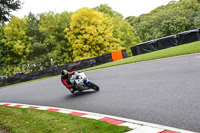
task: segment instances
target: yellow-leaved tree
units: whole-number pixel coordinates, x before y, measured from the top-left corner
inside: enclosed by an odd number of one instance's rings
[[[31,52],[31,50],[30,48],[32,44],[31,43],[32,38],[28,36],[27,35],[27,24],[24,20],[17,17],[13,16],[9,24],[8,24],[3,28],[4,32],[4,39],[2,40],[4,47],[4,62],[6,66],[4,69],[4,73],[9,76],[11,76],[16,73],[21,72],[29,73],[28,63],[27,61]]]
[[[120,46],[120,40],[116,38],[113,37],[113,30],[114,26],[112,22],[112,19],[107,16],[107,17],[102,13],[88,8],[84,8],[77,11],[72,15],[71,19],[70,28],[65,29],[66,34],[65,38],[66,37],[72,45],[73,49],[73,60],[75,61],[83,59],[90,58],[97,56],[99,56],[124,48]]]

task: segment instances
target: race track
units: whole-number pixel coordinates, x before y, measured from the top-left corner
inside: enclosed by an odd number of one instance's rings
[[[0,89],[0,102],[8,102],[28,104],[50,106],[66,108],[99,113],[117,116],[142,121],[168,126],[193,131],[200,132],[200,53],[193,54],[168,58],[141,62],[90,71],[86,72],[86,74],[90,80],[99,85],[101,89],[99,92],[87,91],[82,93],[72,94],[64,87],[60,81],[60,77],[52,78],[14,86],[6,88]]]

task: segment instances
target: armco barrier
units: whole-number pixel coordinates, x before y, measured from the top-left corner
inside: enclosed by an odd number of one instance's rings
[[[158,38],[160,39],[153,40],[146,42],[141,43],[133,47],[131,47],[132,54],[133,56],[137,55],[151,52],[167,48],[172,47],[179,45],[180,45],[197,41],[200,41],[200,28],[198,29],[190,30],[185,32],[179,33],[175,35],[168,36],[163,38]]]
[[[123,58],[127,58],[128,57],[125,49],[123,50],[121,50],[121,51]]]
[[[112,58],[111,54],[106,54],[106,55],[95,57],[95,58],[96,63],[95,61],[96,65],[100,65],[105,63],[112,62]]]
[[[168,36],[163,38],[157,39],[158,45],[159,45],[158,50],[167,48],[175,46],[179,45],[178,44],[178,40],[176,35],[170,35],[172,36]]]
[[[137,45],[136,50],[138,55],[139,54],[143,54],[149,52],[155,51],[158,50],[158,45],[157,40],[150,40],[152,41],[145,42]]]
[[[200,28],[198,29],[199,31],[199,37],[200,35]]]
[[[192,30],[184,32],[177,34],[178,41],[178,45],[180,45],[193,42],[198,41],[200,40],[200,38],[199,29],[196,29]]]
[[[28,81],[51,76],[59,75],[62,70],[65,69],[69,71],[72,71],[79,70],[95,66],[106,63],[114,61],[125,58],[127,58],[126,50],[122,50],[118,51],[104,55],[93,58],[86,59],[78,61],[77,61],[60,66],[55,67],[55,66],[48,68],[37,72],[27,73],[29,74],[18,75],[5,79],[0,79],[0,86],[10,85],[13,84]]]
[[[131,51],[133,56],[139,55],[137,48],[139,46],[137,45],[133,47],[131,47]]]

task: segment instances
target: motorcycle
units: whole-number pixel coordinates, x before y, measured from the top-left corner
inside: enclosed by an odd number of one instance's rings
[[[77,72],[70,78],[70,82],[73,83],[74,83],[75,88],[80,92],[83,92],[81,91],[92,89],[96,91],[100,91],[98,90],[100,89],[98,85],[95,84],[89,80],[88,79],[85,74],[84,72]]]

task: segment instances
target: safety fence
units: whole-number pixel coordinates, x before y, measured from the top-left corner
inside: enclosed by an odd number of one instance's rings
[[[132,54],[133,56],[137,55],[151,52],[167,48],[180,45],[189,43],[197,41],[200,41],[200,28],[198,29],[190,30],[185,32],[179,33],[175,35],[168,36],[163,38],[158,38],[160,39],[153,40],[146,42],[141,43],[133,47],[131,47]]]
[[[60,66],[54,66],[37,72],[33,72],[26,74],[20,73],[22,74],[16,74],[15,76],[4,79],[0,79],[0,86],[2,86],[14,84],[27,81],[43,78],[51,76],[55,76],[60,74],[63,69],[65,69],[69,71],[72,71],[79,70],[95,66],[110,62],[118,60],[125,58],[127,58],[127,55],[126,50],[121,50],[117,51],[104,55],[93,58],[86,59],[78,61],[77,61]]]

